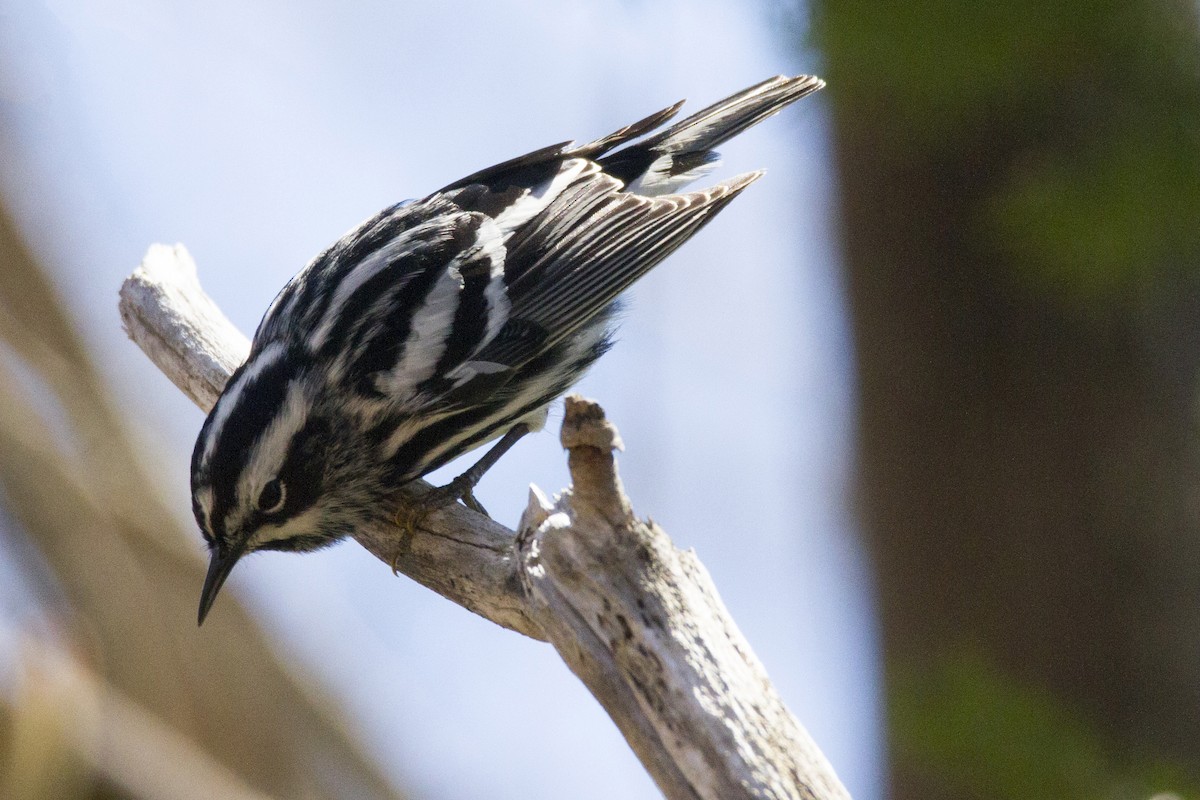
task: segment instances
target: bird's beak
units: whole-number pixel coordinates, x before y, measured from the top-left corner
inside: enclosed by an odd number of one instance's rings
[[[202,589],[198,614],[198,625],[202,625],[215,600],[218,593],[231,571],[243,553],[241,549],[226,552],[215,548],[212,553],[209,566]]]

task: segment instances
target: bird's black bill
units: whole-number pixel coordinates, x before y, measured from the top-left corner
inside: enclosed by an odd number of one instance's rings
[[[214,550],[212,555],[203,586],[200,601],[198,615],[198,625],[202,625],[215,600],[218,593],[240,556],[240,552],[223,553],[219,550]]]

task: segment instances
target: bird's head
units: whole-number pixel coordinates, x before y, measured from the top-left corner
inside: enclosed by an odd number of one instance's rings
[[[266,347],[235,372],[203,425],[194,450],[191,469],[193,512],[210,549],[210,563],[202,591],[198,618],[201,624],[234,565],[245,555],[262,550],[304,552],[330,545],[353,531],[361,505],[345,495],[354,482],[341,479],[347,468],[338,443],[338,424],[318,412],[314,403],[316,389],[304,375],[294,372],[282,344]]]

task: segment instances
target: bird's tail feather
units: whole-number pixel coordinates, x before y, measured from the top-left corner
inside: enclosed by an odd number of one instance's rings
[[[803,75],[794,77],[777,76],[750,87],[710,106],[641,141],[637,142],[600,159],[605,171],[626,183],[629,191],[652,195],[671,193],[714,168],[720,157],[713,149],[790,104],[821,88],[825,84],[819,78]],[[592,144],[608,143],[627,131],[635,129],[649,130],[639,122]],[[657,120],[659,125],[678,109],[678,104],[643,121]],[[625,135],[619,142],[628,141],[631,136]]]

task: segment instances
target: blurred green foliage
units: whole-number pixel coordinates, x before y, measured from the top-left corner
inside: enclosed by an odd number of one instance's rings
[[[893,127],[869,132],[884,159],[935,159],[944,163],[945,174],[978,202],[963,210],[968,234],[1018,266],[1021,275],[1066,296],[1089,302],[1135,300],[1145,289],[1170,283],[1181,270],[1195,272],[1200,254],[1200,62],[1194,5],[1150,0],[1070,0],[991,3],[939,0],[913,4],[831,0],[818,4],[813,32],[828,58],[827,76],[834,104],[882,109]],[[869,126],[877,121],[865,115],[844,123]]]
[[[1194,586],[1194,404],[1171,393],[1193,381],[1195,312],[1200,282],[1200,48],[1196,5],[1175,0],[1013,0],[1003,3],[930,0],[920,3],[817,0],[812,36],[824,54],[843,191],[850,288],[859,345],[865,504],[880,564],[895,795],[902,798],[1140,800],[1159,792],[1200,799],[1200,769],[1194,756],[1193,595],[1177,587]],[[982,649],[954,653],[966,627]],[[1081,610],[1098,615],[1073,627],[1068,616]],[[1078,324],[1093,312],[1111,325]],[[1071,686],[1074,673],[1090,673],[1093,681]],[[1054,622],[1036,629],[1032,609]],[[1106,591],[1094,608],[1077,601]],[[1043,533],[1063,535],[1044,548]],[[1072,642],[1047,641],[1067,630]],[[947,597],[956,586],[971,598]]]
[[[1034,277],[1091,300],[1135,289],[1128,297],[1135,300],[1139,290],[1171,282],[1181,270],[1195,271],[1200,253],[1200,137],[1178,125],[1130,125],[1103,138],[1081,142],[1079,148],[1065,157],[1050,159],[1039,153],[1039,159],[1013,170],[986,208],[990,231]],[[1191,107],[1200,112],[1200,102]]]
[[[947,657],[936,671],[896,668],[890,707],[892,730],[897,754],[911,768],[951,781],[970,795],[1006,800],[1053,798],[1057,800],[1143,800],[1161,792],[1186,800],[1200,799],[1200,790],[1176,767],[1166,763],[1114,758],[1110,746],[1093,732],[1093,728],[1050,694],[1019,683],[976,652],[964,652]]]

